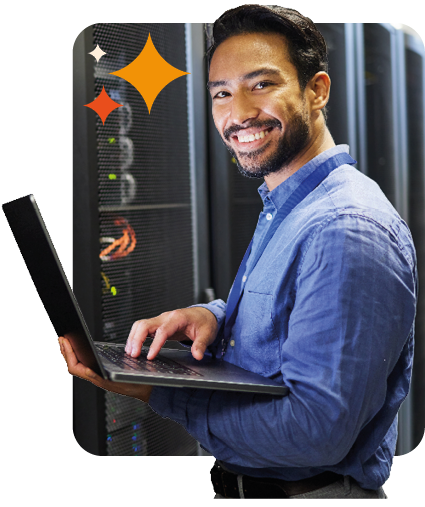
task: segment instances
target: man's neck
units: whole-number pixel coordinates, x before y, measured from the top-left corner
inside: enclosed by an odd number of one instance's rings
[[[308,162],[321,153],[335,146],[335,143],[327,127],[324,128],[323,135],[315,136],[301,153],[286,166],[282,168],[282,170],[278,172],[270,174],[264,178],[268,188],[270,191],[277,187]]]

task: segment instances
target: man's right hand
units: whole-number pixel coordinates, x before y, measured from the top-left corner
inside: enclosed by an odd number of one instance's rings
[[[218,331],[218,324],[215,315],[208,310],[202,307],[192,307],[164,313],[154,318],[136,321],[133,325],[127,341],[125,349],[126,353],[136,358],[140,355],[143,344],[148,336],[155,335],[151,345],[147,358],[150,360],[154,359],[166,341],[167,340],[175,340],[179,341],[190,340],[193,342],[191,350],[193,357],[198,360],[201,360],[207,347],[214,342]]]

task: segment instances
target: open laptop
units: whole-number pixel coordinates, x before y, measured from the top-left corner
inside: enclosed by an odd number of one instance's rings
[[[58,336],[66,336],[70,341],[78,360],[106,379],[115,381],[178,387],[190,387],[274,394],[282,396],[288,394],[288,387],[223,361],[216,360],[207,355],[200,361],[194,359],[190,351],[163,348],[154,360],[148,361],[146,357],[148,349],[144,346],[140,357],[133,358],[125,353],[123,344],[93,341],[61,265],[33,195],[29,195],[3,205],[3,209],[37,290]]]

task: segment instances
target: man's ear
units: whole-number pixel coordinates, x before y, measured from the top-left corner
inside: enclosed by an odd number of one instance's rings
[[[319,110],[323,109],[326,105],[329,99],[331,81],[329,76],[326,72],[322,71],[315,74],[311,79],[307,85],[307,96],[310,103],[311,111]]]

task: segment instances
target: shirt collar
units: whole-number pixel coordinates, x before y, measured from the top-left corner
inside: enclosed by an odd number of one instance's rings
[[[308,162],[283,182],[271,191],[270,192],[265,182],[257,189],[265,206],[270,200],[275,207],[278,210],[288,198],[303,182],[318,166],[333,156],[340,153],[349,153],[349,146],[345,144],[341,144],[331,148],[319,154]]]

